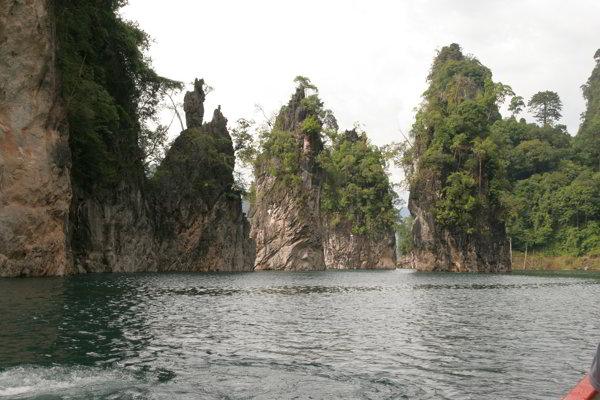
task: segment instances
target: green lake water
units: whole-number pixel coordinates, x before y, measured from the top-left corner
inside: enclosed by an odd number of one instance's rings
[[[600,338],[600,273],[517,272],[507,275],[459,275],[393,271],[335,271],[300,273],[266,272],[230,274],[175,274],[97,275],[41,279],[0,279],[0,399],[463,399],[558,399],[587,372]]]

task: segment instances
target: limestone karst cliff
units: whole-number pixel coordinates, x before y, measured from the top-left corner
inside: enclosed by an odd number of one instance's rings
[[[352,227],[347,224],[341,224],[336,227],[324,224],[324,255],[325,263],[328,269],[396,269],[395,238],[393,230],[383,231],[378,235],[371,237],[364,235],[356,235],[352,233]]]
[[[0,1],[0,142],[0,276],[37,275],[61,275],[73,272],[69,240],[69,209],[71,201],[70,169],[70,153],[67,137],[67,127],[64,122],[64,105],[58,95],[59,82],[55,62],[54,22],[50,3],[46,0],[29,0],[25,1]]]
[[[333,136],[333,143],[321,159],[326,171],[325,185],[322,196],[321,213],[323,220],[324,253],[326,266],[330,269],[392,269],[396,267],[395,240],[394,226],[396,219],[396,212],[393,203],[396,196],[390,185],[381,151],[370,144],[365,133],[359,133],[354,129]]]
[[[6,83],[0,95],[0,276],[48,276],[98,272],[186,271],[248,271],[253,269],[316,270],[328,268],[389,268],[393,266],[393,235],[385,229],[375,236],[365,234],[373,213],[354,212],[371,205],[357,203],[343,221],[324,214],[321,196],[330,177],[325,167],[323,126],[335,119],[316,96],[316,89],[304,78],[289,103],[283,107],[257,164],[256,201],[252,208],[253,229],[242,211],[240,191],[235,188],[233,173],[235,155],[226,120],[219,107],[205,124],[203,80],[198,80],[183,101],[187,125],[149,179],[144,164],[147,154],[143,143],[151,134],[144,122],[153,119],[161,93],[179,84],[156,75],[142,54],[148,38],[137,26],[123,22],[117,15],[118,3],[35,0],[15,0],[2,3],[0,47],[0,75]],[[367,182],[361,198],[378,198],[381,193]],[[378,182],[388,193],[389,181]],[[373,165],[380,174],[381,159]],[[382,204],[369,200],[376,210]]]
[[[251,235],[256,241],[256,258],[255,267],[259,270],[318,270],[325,269],[322,240],[322,233],[319,207],[320,201],[322,172],[316,161],[316,157],[321,150],[323,145],[319,134],[320,128],[314,109],[311,109],[306,95],[307,88],[300,85],[287,105],[282,108],[275,122],[270,147],[271,151],[264,153],[258,163],[256,178],[256,201],[251,210]]]
[[[416,121],[411,132],[414,142],[405,155],[405,171],[409,177],[410,185],[409,209],[414,218],[412,233],[414,244],[412,257],[414,269],[429,271],[476,272],[506,272],[511,270],[509,247],[503,220],[506,210],[502,200],[502,191],[506,184],[503,163],[494,160],[494,151],[498,146],[490,132],[490,127],[494,121],[499,120],[498,102],[511,88],[491,80],[491,71],[472,56],[465,56],[456,43],[442,49],[435,58],[428,80],[430,85],[424,96],[424,101],[416,116]]]
[[[73,228],[75,240],[73,244],[76,266],[83,272],[196,271],[247,271],[253,269],[255,247],[249,236],[249,224],[241,209],[241,196],[233,190],[233,166],[235,161],[231,139],[226,127],[227,121],[219,109],[215,110],[212,121],[203,125],[204,97],[201,80],[196,82],[195,89],[185,95],[184,108],[188,128],[177,137],[151,181],[147,183],[142,179],[124,179],[109,193],[104,193],[102,197],[83,193],[80,200],[77,196],[74,202]]]
[[[298,270],[395,268],[395,239],[393,230],[394,216],[389,182],[385,173],[381,153],[369,144],[365,134],[360,137],[353,131],[338,135],[336,122],[329,110],[324,110],[315,88],[306,78],[299,77],[296,91],[287,105],[282,108],[257,160],[256,173],[256,199],[251,211],[252,237],[256,239],[257,248],[256,269]],[[327,128],[335,145],[325,147],[323,141],[323,128],[327,119],[335,125]],[[386,220],[389,213],[391,220]]]
[[[154,179],[158,225],[157,235],[160,246],[160,256],[159,269],[171,271],[246,271],[254,269],[255,248],[253,240],[249,238],[250,228],[248,220],[242,211],[241,196],[234,188],[233,172],[235,159],[232,141],[227,129],[227,121],[219,108],[215,110],[211,121],[203,124],[203,102],[205,97],[202,86],[203,80],[196,80],[193,91],[187,93],[184,100],[187,127],[174,142],[157,171]]]

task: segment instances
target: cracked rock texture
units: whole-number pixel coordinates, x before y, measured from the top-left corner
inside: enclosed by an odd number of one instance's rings
[[[64,109],[57,95],[57,75],[54,60],[55,51],[54,32],[50,6],[48,0],[29,0],[9,1],[0,1],[0,119],[0,276],[61,275],[74,273],[68,241],[69,210],[71,198],[70,178],[69,174],[70,154],[65,125],[61,123],[64,116]]]
[[[352,234],[352,227],[348,224],[340,224],[335,227],[326,226],[324,230],[325,234],[324,251],[325,263],[328,269],[396,269],[395,241],[395,234],[393,230],[382,232],[377,237],[371,237]]]
[[[305,98],[304,90],[298,89],[287,106],[282,109],[274,125],[289,133],[295,141],[300,165],[300,183],[298,187],[283,185],[279,178],[268,173],[262,165],[256,178],[256,200],[251,210],[252,231],[251,235],[256,241],[256,260],[255,265],[257,270],[282,270],[299,271],[333,269],[395,269],[395,236],[393,231],[383,232],[376,238],[352,235],[352,225],[342,224],[335,227],[328,225],[320,209],[323,174],[316,161],[316,156],[324,149],[320,137],[304,133],[301,127],[308,114],[302,100]]]
[[[227,127],[227,121],[218,107],[209,123],[202,124],[199,99],[204,99],[201,81],[196,81],[194,92],[188,92],[185,97],[186,121],[196,121],[177,138],[157,172],[158,196],[156,201],[159,221],[157,235],[160,246],[160,270],[175,271],[250,271],[254,269],[255,248],[254,241],[249,238],[250,228],[248,220],[242,210],[241,195],[233,189],[234,148]]]

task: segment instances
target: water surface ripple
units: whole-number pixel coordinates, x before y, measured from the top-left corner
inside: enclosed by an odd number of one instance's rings
[[[563,274],[459,275],[423,273],[400,271],[342,271],[299,273],[264,272],[232,274],[172,274],[98,275],[43,279],[0,279],[0,399],[483,399],[558,399],[587,371],[600,338],[600,274],[590,273]]]

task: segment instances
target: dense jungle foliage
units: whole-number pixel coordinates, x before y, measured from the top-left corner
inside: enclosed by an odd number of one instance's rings
[[[394,227],[397,217],[397,212],[393,205],[397,202],[397,195],[392,189],[387,175],[385,171],[386,163],[383,152],[377,147],[370,144],[365,131],[358,134],[355,129],[341,134],[334,131],[328,132],[332,144],[326,147],[320,156],[320,162],[325,171],[325,181],[322,194],[321,209],[333,225],[341,223],[349,223],[352,227],[352,233],[362,235],[373,234],[383,229],[390,229]]]
[[[66,107],[73,166],[72,170],[75,183],[85,190],[98,192],[104,189],[109,189],[125,175],[132,175],[137,178],[143,178],[143,161],[161,140],[166,140],[165,131],[148,129],[145,124],[155,118],[158,105],[165,90],[181,87],[180,83],[157,76],[144,52],[148,49],[149,41],[148,35],[133,23],[123,21],[116,11],[127,3],[123,0],[91,0],[87,1],[57,0],[54,4],[58,48],[57,61],[62,83],[61,93]]]
[[[573,137],[568,134],[565,126],[553,124],[560,118],[560,100],[553,100],[558,112],[550,122],[538,119],[539,125],[526,123],[522,118],[518,123],[514,117],[495,123],[494,130],[505,138],[503,155],[512,186],[510,202],[511,211],[507,226],[507,230],[518,250],[533,249],[541,254],[578,256],[587,255],[600,255],[600,51],[595,54],[596,66],[586,84],[582,86],[586,106],[578,134]]]
[[[454,44],[441,49],[434,62],[429,77],[430,86],[424,95],[424,103],[418,113],[411,133],[415,143],[404,154],[405,167],[412,187],[425,191],[436,191],[435,177],[439,177],[442,194],[434,204],[437,223],[471,233],[475,231],[479,212],[493,213],[505,222],[507,231],[515,249],[524,251],[533,249],[541,255],[600,255],[600,52],[595,53],[596,66],[587,83],[582,87],[587,106],[579,132],[575,137],[569,135],[564,125],[557,124],[561,116],[562,104],[557,93],[550,91],[537,92],[526,105],[538,124],[516,119],[526,106],[523,97],[515,96],[509,86],[491,82],[491,72],[472,57],[464,56],[459,46]],[[497,107],[508,96],[512,97],[508,109],[512,115],[502,120]],[[421,170],[412,170],[413,157],[420,157]]]

